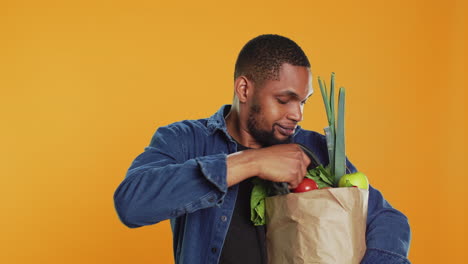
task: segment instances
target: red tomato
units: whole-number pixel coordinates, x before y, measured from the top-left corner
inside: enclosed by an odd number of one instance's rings
[[[318,187],[317,183],[313,180],[308,178],[304,178],[302,182],[294,189],[292,191],[295,193],[299,193],[311,191],[317,189],[318,189]]]

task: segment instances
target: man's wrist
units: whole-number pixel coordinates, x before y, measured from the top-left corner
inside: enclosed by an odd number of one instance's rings
[[[254,176],[258,174],[259,172],[258,164],[255,160],[255,150],[245,150],[238,152],[234,153],[227,156],[227,183],[229,187],[238,183],[246,179]]]

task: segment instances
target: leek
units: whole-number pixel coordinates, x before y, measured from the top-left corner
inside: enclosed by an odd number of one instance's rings
[[[338,106],[338,116],[336,133],[335,144],[335,158],[334,162],[335,170],[334,168],[335,178],[335,183],[338,184],[339,180],[345,173],[346,164],[345,149],[345,137],[344,118],[345,96],[345,90],[342,86],[339,91]]]
[[[337,186],[340,179],[345,173],[346,164],[344,131],[345,95],[345,88],[341,86],[338,96],[338,115],[335,123],[336,112],[335,114],[335,73],[331,73],[330,89],[330,93],[329,95],[325,84],[319,77],[318,80],[327,116],[328,126],[324,128],[326,138],[329,161],[329,164],[326,169],[327,169],[334,180],[334,185]]]

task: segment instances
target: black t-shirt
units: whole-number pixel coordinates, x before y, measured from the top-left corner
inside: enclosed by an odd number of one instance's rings
[[[250,219],[250,199],[253,186],[251,177],[239,183],[239,188],[235,207],[232,218],[224,244],[220,259],[220,264],[267,264],[266,253],[266,246],[265,241],[266,233],[265,226],[255,226]],[[238,143],[237,151],[248,149]]]

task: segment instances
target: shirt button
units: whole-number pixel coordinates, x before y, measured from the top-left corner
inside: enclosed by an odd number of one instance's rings
[[[222,222],[226,222],[227,220],[227,216],[223,215],[222,217],[221,215],[221,220]]]
[[[208,200],[208,202],[212,203],[213,201],[214,203],[215,199],[214,197],[210,197]]]
[[[217,251],[217,248],[216,247],[212,247],[214,248],[211,248],[211,251],[214,255]]]

